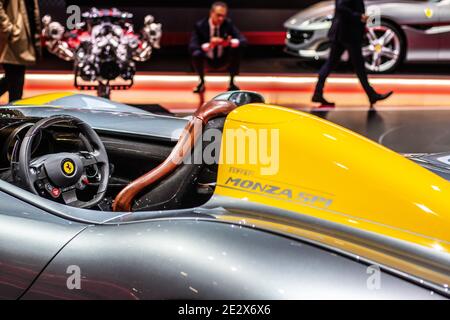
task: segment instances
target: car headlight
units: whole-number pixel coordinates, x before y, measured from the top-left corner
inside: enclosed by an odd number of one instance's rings
[[[320,23],[331,22],[333,18],[333,15],[330,14],[330,15],[318,17],[312,18],[302,23],[304,24],[301,25],[307,25],[316,24]]]

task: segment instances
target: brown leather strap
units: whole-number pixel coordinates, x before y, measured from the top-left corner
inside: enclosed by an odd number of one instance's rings
[[[177,143],[166,160],[155,168],[132,182],[119,193],[116,197],[113,206],[113,211],[131,211],[133,201],[138,194],[148,187],[171,173],[181,164],[183,159],[191,153],[202,133],[204,126],[210,119],[226,115],[237,107],[235,104],[229,101],[221,100],[213,100],[200,107],[195,113],[193,117],[188,123],[184,129]]]

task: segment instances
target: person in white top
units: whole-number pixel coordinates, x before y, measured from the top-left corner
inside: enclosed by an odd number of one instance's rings
[[[196,23],[189,46],[189,50],[191,54],[193,67],[200,77],[199,85],[194,89],[194,93],[200,93],[205,91],[205,83],[204,78],[206,69],[219,70],[227,70],[230,75],[229,91],[238,90],[240,89],[234,82],[234,78],[239,72],[241,49],[247,44],[247,40],[227,16],[228,12],[228,6],[223,2],[215,2],[212,6],[208,18],[203,19]]]

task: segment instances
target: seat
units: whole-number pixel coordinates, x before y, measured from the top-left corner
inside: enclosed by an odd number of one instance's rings
[[[205,164],[186,164],[182,161],[188,156],[204,150],[198,144],[205,130],[209,128],[222,128],[226,117],[229,113],[239,106],[251,103],[265,103],[264,97],[257,93],[248,91],[234,91],[221,94],[203,105],[197,110],[184,129],[177,143],[166,160],[158,166],[129,184],[116,197],[113,204],[113,211],[167,210],[180,208],[180,205],[189,194],[189,190],[195,185],[198,174],[203,170]]]
[[[201,148],[195,148],[205,128],[210,120],[225,116],[237,107],[233,102],[225,100],[213,100],[206,103],[197,110],[184,129],[177,143],[166,160],[154,169],[132,182],[119,193],[114,200],[113,211],[151,210],[155,210],[173,208],[180,201],[190,182],[195,181],[195,177],[202,167],[202,164],[198,165],[183,165],[183,159],[194,152],[202,152]],[[147,194],[140,198],[133,209],[134,200],[139,196],[151,189],[159,182],[164,179],[169,179],[158,186],[163,189]],[[177,170],[176,174],[172,175],[171,179],[168,178]],[[154,196],[154,199],[149,196]]]
[[[157,182],[138,195],[133,202],[132,211],[146,211],[169,210],[180,209],[197,206],[209,200],[213,190],[209,188],[207,193],[204,192],[200,193],[197,191],[198,183],[211,183],[217,181],[217,164],[212,165],[208,165],[204,163],[183,163],[165,178]],[[191,153],[191,159],[202,159],[203,151],[207,148],[210,143],[215,143],[199,137],[199,141],[204,142],[196,144]],[[205,126],[202,132],[208,132],[211,128],[222,131],[225,121],[225,117],[211,119]]]

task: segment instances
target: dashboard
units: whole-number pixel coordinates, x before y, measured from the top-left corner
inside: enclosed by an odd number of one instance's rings
[[[117,194],[132,181],[152,170],[165,160],[171,152],[176,141],[166,141],[149,136],[145,137],[131,136],[126,133],[116,132],[106,132],[101,130],[97,132],[104,145],[108,155],[110,167],[110,177],[107,192],[105,196],[105,206],[100,210],[110,210],[110,204]],[[40,118],[28,118],[0,117],[0,179],[17,185],[17,171],[20,148],[25,135]],[[76,127],[66,124],[58,124],[41,130],[33,142],[31,159],[46,155],[66,152],[75,153],[82,151],[89,151],[86,147],[85,138]],[[202,171],[198,178],[200,186],[215,182],[216,178],[216,170],[209,167]],[[97,184],[93,181],[84,193],[87,199],[91,194],[95,192]],[[192,200],[204,202],[203,198],[208,199],[210,194],[198,195]],[[86,174],[88,178],[98,176],[95,171]]]
[[[2,126],[0,129],[0,143],[1,147],[0,154],[0,170],[6,170],[10,168],[11,162],[14,157],[14,155],[18,155],[20,148],[20,144],[27,132],[35,123],[23,120],[21,121],[14,121]],[[36,137],[32,152],[35,156],[38,146],[40,146],[42,141],[42,132]]]

